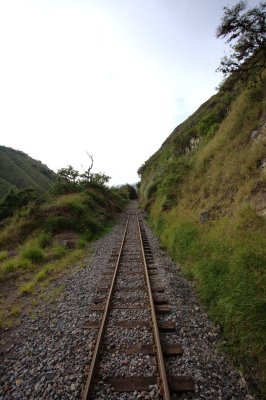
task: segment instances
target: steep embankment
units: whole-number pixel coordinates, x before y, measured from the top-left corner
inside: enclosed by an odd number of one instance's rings
[[[0,221],[1,226],[0,237],[0,329],[12,326],[17,323],[20,318],[32,311],[40,303],[48,300],[43,297],[44,290],[60,277],[71,272],[85,255],[87,251],[87,243],[103,234],[113,223],[118,212],[120,212],[129,198],[128,188],[112,189],[96,184],[90,184],[84,191],[57,196],[50,195],[46,200],[40,199],[17,209],[11,216]]]
[[[33,159],[24,153],[5,146],[0,146],[0,196],[6,194],[11,187],[15,186],[21,188],[31,187],[39,191],[44,191],[48,189],[55,180],[55,173],[39,161]]]
[[[240,87],[225,91],[221,91],[210,99],[182,124],[176,128],[159,149],[138,171],[141,175],[140,198],[142,205],[147,209],[150,222],[173,257],[182,264],[183,271],[189,278],[194,280],[200,296],[213,319],[220,325],[224,346],[237,362],[259,387],[262,393],[266,392],[265,382],[263,372],[266,366],[265,355],[265,334],[266,330],[265,307],[266,223],[265,219],[266,201],[266,79],[249,88]]]

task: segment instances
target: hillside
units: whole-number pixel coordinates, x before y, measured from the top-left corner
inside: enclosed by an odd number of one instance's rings
[[[266,74],[264,70],[263,80],[250,87],[239,85],[226,89],[224,85],[219,92],[205,103],[190,117],[173,131],[160,148],[139,170],[141,176],[140,199],[142,206],[148,211],[149,221],[174,259],[181,263],[183,274],[194,281],[199,295],[212,319],[219,325],[221,333],[221,344],[240,368],[246,373],[257,390],[264,396],[266,392],[266,385],[264,372],[266,367],[265,346],[266,334],[265,311],[266,219]]]
[[[124,207],[130,197],[129,187],[125,186],[118,189],[111,189],[99,184],[91,183],[83,190],[59,195],[49,194],[45,198],[35,199],[22,206],[18,203],[17,209],[13,211],[11,216],[0,221],[1,226],[0,237],[0,333],[2,328],[6,329],[18,324],[25,314],[34,313],[35,307],[49,299],[43,298],[44,292],[55,281],[81,267],[83,258],[90,257],[90,242],[107,232],[113,224],[118,214]]]
[[[0,146],[0,196],[6,194],[11,187],[15,186],[21,188],[31,187],[42,192],[48,189],[54,181],[55,174],[45,165],[22,152],[5,146]]]

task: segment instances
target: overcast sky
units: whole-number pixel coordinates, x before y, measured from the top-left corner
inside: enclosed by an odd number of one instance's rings
[[[226,48],[223,41],[215,38],[215,32],[223,13],[223,6],[238,2],[232,0],[33,0],[0,0],[0,144],[24,151],[32,157],[40,160],[55,171],[70,164],[81,170],[90,163],[86,151],[94,156],[95,172],[100,171],[112,176],[112,184],[137,182],[137,169],[158,149],[174,128],[193,112],[213,94],[222,77],[215,71]],[[249,0],[250,7],[259,2]]]

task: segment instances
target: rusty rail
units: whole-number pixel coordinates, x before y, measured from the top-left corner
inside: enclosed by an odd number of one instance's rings
[[[156,315],[154,303],[152,293],[150,281],[144,248],[143,243],[141,230],[140,223],[138,215],[137,214],[137,219],[140,239],[142,252],[144,267],[146,282],[148,293],[150,308],[152,319],[152,324],[154,336],[155,344],[155,348],[160,377],[159,384],[160,390],[164,400],[169,400],[171,399],[169,387],[166,372],[163,354],[159,333],[158,325]]]

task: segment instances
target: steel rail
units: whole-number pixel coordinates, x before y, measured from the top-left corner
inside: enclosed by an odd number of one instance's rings
[[[121,256],[124,245],[128,227],[130,217],[130,213],[129,213],[126,224],[121,245],[120,248],[111,284],[107,299],[105,304],[105,308],[103,314],[96,342],[92,359],[89,370],[88,376],[83,391],[82,396],[82,400],[89,400],[92,391],[93,385],[93,380],[95,376],[96,368],[99,358],[101,345],[106,324],[110,308],[111,300],[116,279],[119,267]]]
[[[158,326],[155,309],[152,293],[150,281],[146,259],[141,230],[138,214],[136,214],[138,225],[139,234],[143,259],[144,267],[145,274],[149,300],[152,319],[153,330],[155,342],[155,347],[157,355],[157,359],[159,370],[160,377],[160,381],[163,399],[166,400],[171,400],[171,397],[167,378],[164,360],[160,339]]]

